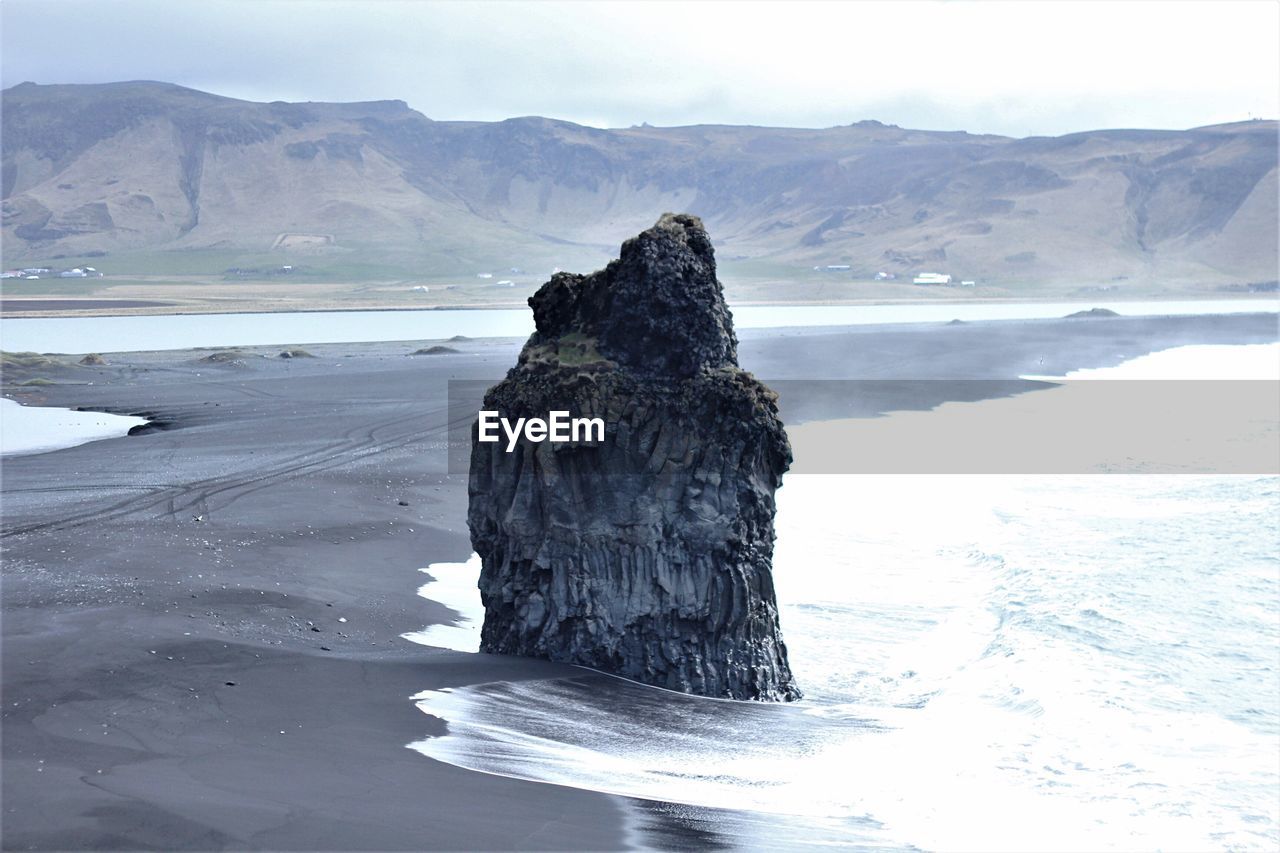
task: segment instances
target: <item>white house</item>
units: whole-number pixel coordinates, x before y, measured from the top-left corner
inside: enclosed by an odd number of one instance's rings
[[[921,272],[913,279],[913,283],[917,285],[950,285],[952,281],[952,275],[930,272]]]

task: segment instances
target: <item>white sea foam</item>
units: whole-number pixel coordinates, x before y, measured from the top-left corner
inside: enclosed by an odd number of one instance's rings
[[[420,587],[418,593],[425,598],[444,604],[458,614],[451,624],[432,624],[420,631],[403,634],[403,638],[424,645],[466,652],[478,652],[480,642],[480,634],[484,613],[477,586],[480,567],[479,555],[473,554],[465,563],[436,563],[422,569],[432,580]]]
[[[488,684],[415,696],[422,711],[446,719],[449,734],[410,745],[428,756],[474,770],[688,805],[731,846],[768,848],[803,843],[988,850],[1275,849],[1280,840],[1279,767],[1280,623],[1280,481],[1274,476],[788,476],[778,495],[775,579],[790,659],[807,698],[792,706],[711,701],[682,696],[596,674],[561,680]],[[474,561],[453,588],[477,604]]]
[[[1024,375],[1024,379],[1062,380],[1067,379],[1170,380],[1280,380],[1280,342],[1248,345],[1188,345],[1146,354],[1109,367],[1074,370],[1061,377]]]
[[[0,455],[9,456],[33,454],[77,445],[98,440],[126,435],[131,428],[148,422],[144,418],[93,412],[81,412],[62,408],[25,406],[7,398],[0,398]]]

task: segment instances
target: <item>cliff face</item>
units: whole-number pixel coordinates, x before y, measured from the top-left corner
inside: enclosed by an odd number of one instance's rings
[[[736,365],[736,339],[716,274],[712,247],[699,219],[666,214],[650,229],[623,244],[619,259],[592,275],[557,274],[530,299],[537,327],[507,378],[487,393],[484,406],[511,420],[562,410],[579,417],[602,417],[607,428],[603,442],[522,443],[507,453],[505,443],[479,443],[473,430],[469,517],[473,545],[482,559],[480,590],[486,612],[481,650],[583,664],[657,686],[722,698],[798,699],[781,637],[771,571],[775,491],[792,457],[772,392]]]
[[[490,123],[432,121],[398,101],[346,104],[245,102],[157,82],[83,85],[19,85],[0,92],[1,231],[7,262],[18,267],[93,252],[163,252],[143,268],[175,273],[193,263],[167,254],[174,250],[213,251],[206,273],[236,263],[221,253],[277,251],[281,262],[330,267],[376,279],[600,265],[621,235],[641,230],[663,209],[693,207],[717,231],[721,255],[735,258],[734,277],[755,296],[804,300],[791,285],[868,279],[880,270],[897,274],[899,287],[923,270],[977,280],[981,296],[1036,295],[1031,283],[1116,286],[1135,295],[1158,292],[1176,282],[1216,285],[1273,281],[1277,265],[1277,122],[1257,121],[1179,131],[1105,130],[1027,139],[906,129],[870,122],[820,129],[715,126],[597,129],[534,116]],[[812,271],[831,264],[852,266],[848,277]],[[92,265],[125,272],[116,261]]]

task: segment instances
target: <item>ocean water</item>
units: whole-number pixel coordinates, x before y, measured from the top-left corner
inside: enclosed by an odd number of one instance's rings
[[[1268,476],[1093,475],[1089,476],[800,476],[789,476],[778,494],[775,576],[784,635],[805,700],[787,706],[693,698],[584,670],[574,678],[486,684],[413,696],[423,712],[447,720],[448,734],[409,745],[425,755],[469,769],[624,795],[637,845],[669,846],[682,839],[751,850],[842,844],[870,849],[1017,850],[1275,850],[1280,844],[1280,478]],[[475,588],[478,560],[431,566],[421,593],[457,609],[458,623],[411,636],[415,641],[475,651],[482,614]],[[1216,361],[1216,376],[1254,375],[1276,349],[1231,348],[1195,353],[1194,364]],[[1188,353],[1174,350],[1135,365],[1143,377],[1181,375]]]

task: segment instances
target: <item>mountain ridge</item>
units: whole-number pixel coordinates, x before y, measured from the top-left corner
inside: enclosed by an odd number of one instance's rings
[[[702,217],[717,234],[722,256],[782,269],[847,265],[855,276],[882,272],[906,278],[926,269],[1010,285],[1042,281],[1188,281],[1208,284],[1275,279],[1277,260],[1277,122],[1255,121],[1172,130],[1110,129],[1027,138],[905,129],[871,120],[822,129],[721,125],[600,129],[535,115],[488,122],[433,120],[400,101],[264,103],[239,100],[154,80],[108,84],[22,84],[3,90],[3,240],[7,260],[103,253],[216,249],[381,253],[424,269],[459,271],[498,255],[549,264],[559,258],[584,265],[667,210],[685,210]]]

